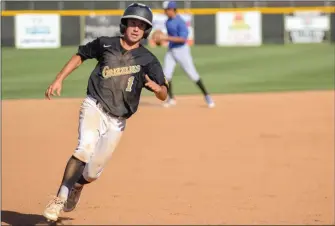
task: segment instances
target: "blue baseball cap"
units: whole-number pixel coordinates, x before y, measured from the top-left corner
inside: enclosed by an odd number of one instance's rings
[[[176,9],[177,7],[177,3],[174,1],[164,1],[163,4],[163,9]]]

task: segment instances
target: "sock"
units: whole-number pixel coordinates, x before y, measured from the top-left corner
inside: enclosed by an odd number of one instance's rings
[[[168,94],[169,98],[172,99],[174,98],[172,91],[172,81],[167,82],[169,83]]]
[[[70,159],[69,159],[65,169],[61,185],[57,193],[57,196],[63,198],[67,199],[69,192],[71,189],[79,179],[83,172],[86,163],[78,159],[73,156],[72,155]]]
[[[196,84],[200,89],[202,91],[203,95],[206,95],[204,96],[208,95],[208,93],[203,84],[201,79],[199,79],[196,83]]]
[[[66,200],[69,194],[69,190],[66,186],[62,185],[61,186],[58,193],[58,197],[62,199],[65,199]]]

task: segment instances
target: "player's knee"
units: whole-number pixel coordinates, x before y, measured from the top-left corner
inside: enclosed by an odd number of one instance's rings
[[[86,163],[88,163],[94,151],[94,147],[95,148],[93,136],[90,136],[88,133],[87,135],[80,138],[80,141],[73,155],[82,161]]]
[[[83,174],[84,179],[88,182],[90,183],[98,179],[98,176],[91,174]]]
[[[90,158],[89,154],[83,150],[78,149],[77,148],[73,154],[73,156],[86,163],[88,163]]]
[[[99,158],[97,155],[92,155],[86,165],[83,171],[83,177],[86,181],[90,183],[98,179],[100,176],[103,170],[105,163],[104,157],[100,156]]]
[[[102,168],[98,168],[100,169],[92,169],[84,170],[83,175],[84,179],[89,182],[91,183],[92,182],[98,179],[100,176],[102,172]]]
[[[86,163],[88,163],[90,160],[93,152],[94,146],[93,148],[92,144],[86,144],[88,145],[78,146],[76,149],[73,155],[77,158]]]

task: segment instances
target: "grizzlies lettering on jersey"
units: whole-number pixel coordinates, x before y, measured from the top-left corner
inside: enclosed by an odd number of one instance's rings
[[[141,44],[139,48],[127,51],[121,46],[120,37],[100,37],[84,45],[79,46],[77,55],[81,56],[82,60],[91,59],[95,58],[98,62],[95,68],[92,72],[89,79],[86,93],[94,98],[111,114],[118,117],[130,118],[136,112],[139,104],[141,92],[143,87],[148,88],[144,86],[146,82],[145,77],[146,74],[155,82],[159,85],[164,85],[168,87],[161,65],[157,58]]]

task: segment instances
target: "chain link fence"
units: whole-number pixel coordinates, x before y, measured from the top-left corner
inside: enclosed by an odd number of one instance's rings
[[[98,1],[92,0],[94,1],[2,1],[2,10],[92,10],[115,9],[123,9],[132,2],[130,1]],[[252,1],[194,1],[190,0],[188,1],[178,1],[177,3],[179,8],[239,8],[262,7],[284,7],[329,6],[333,6],[334,4],[333,0],[315,1],[301,1],[297,0],[283,1],[266,1],[262,0]],[[154,9],[160,9],[162,6],[162,1],[140,1],[150,6],[150,7]]]

